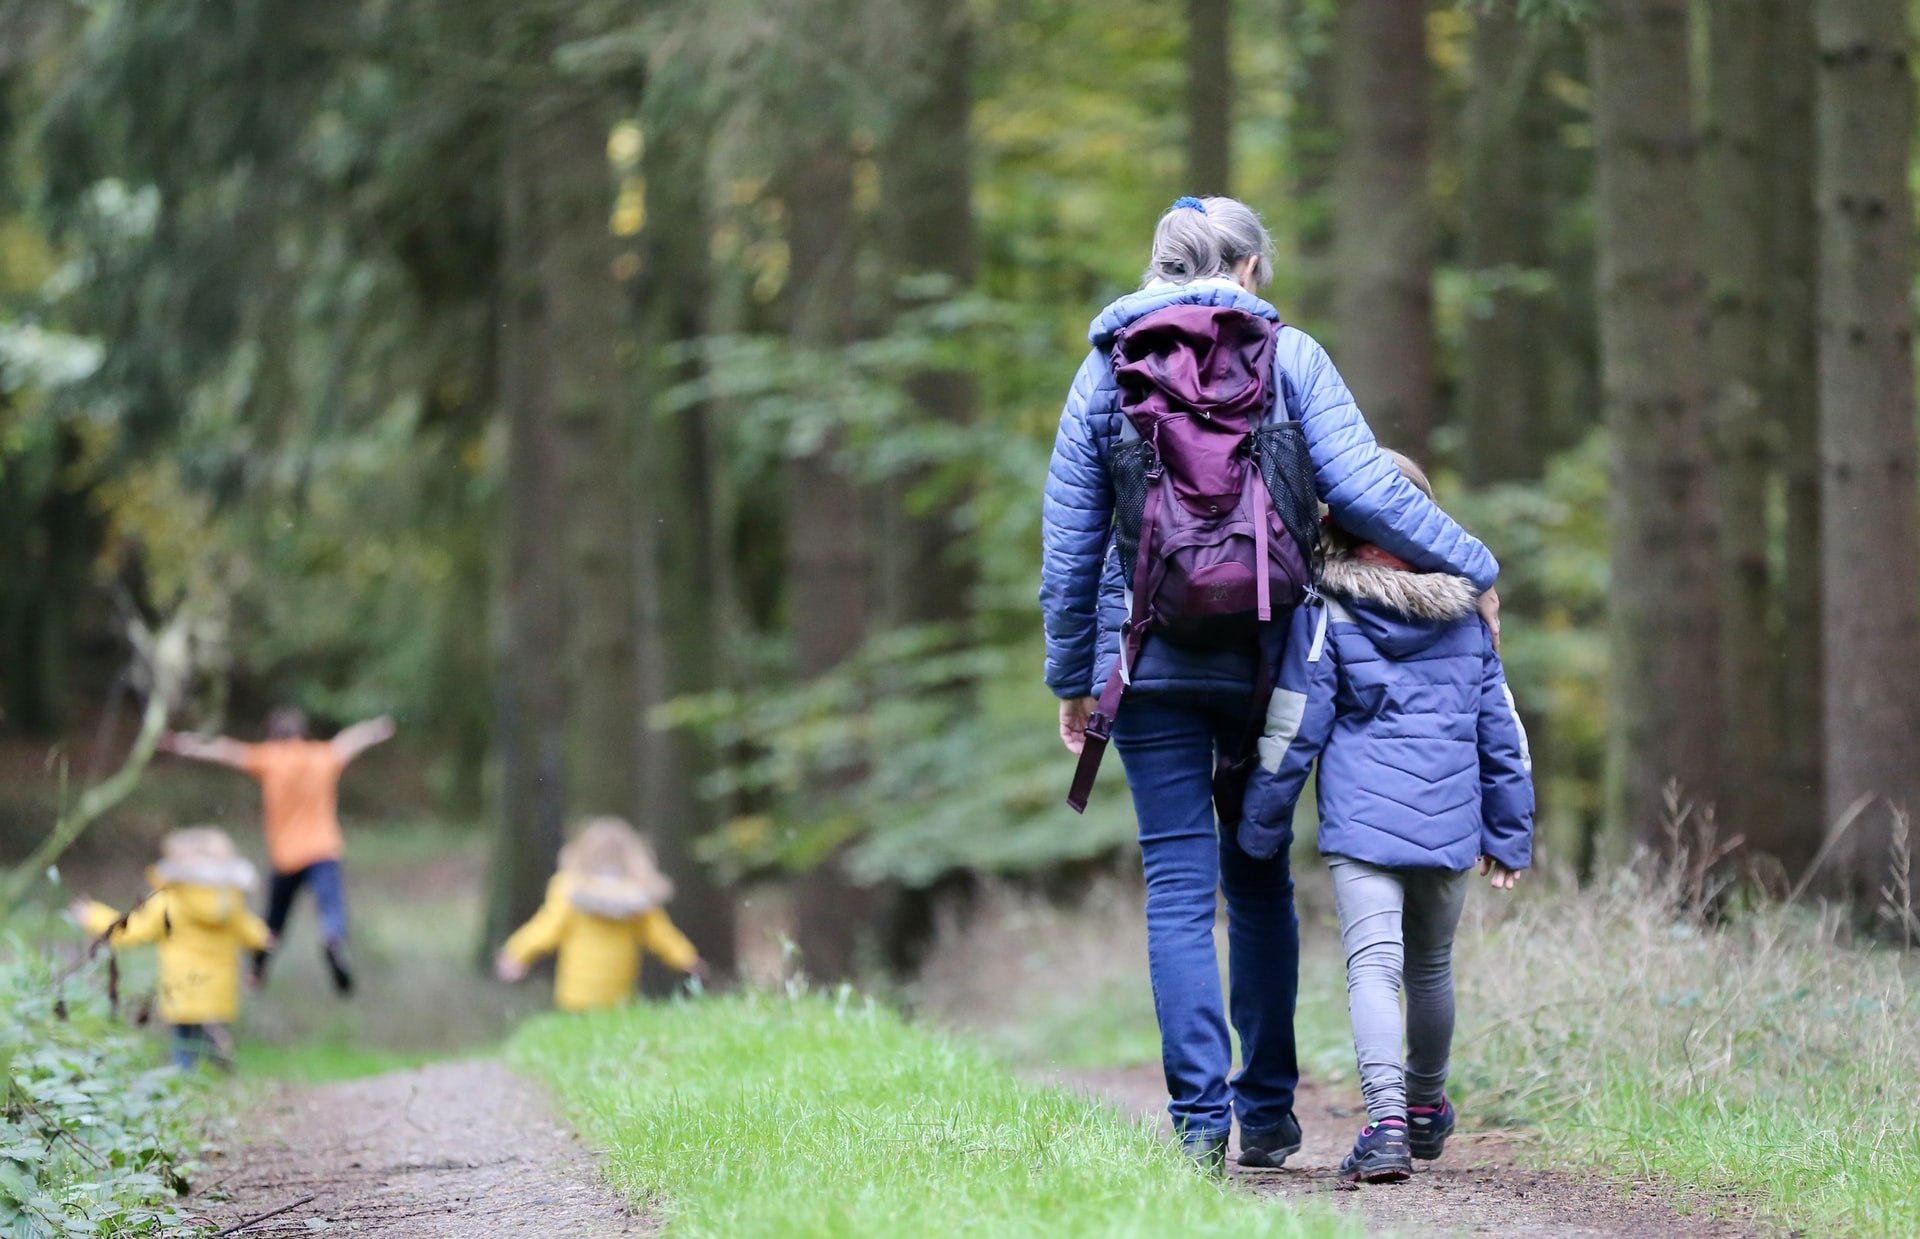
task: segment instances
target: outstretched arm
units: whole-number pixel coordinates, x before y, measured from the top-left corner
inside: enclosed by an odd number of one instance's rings
[[[383,716],[351,725],[335,735],[331,742],[334,752],[343,764],[350,762],[367,750],[391,738],[396,733],[396,724],[390,716]]]
[[[209,738],[169,731],[162,734],[156,745],[158,750],[194,760],[224,765],[241,770],[248,769],[252,745],[223,736]]]

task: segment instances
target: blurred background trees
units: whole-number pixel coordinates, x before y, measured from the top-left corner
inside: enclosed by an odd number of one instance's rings
[[[1059,405],[1097,307],[1136,284],[1154,217],[1181,192],[1232,192],[1263,210],[1282,247],[1274,304],[1328,342],[1383,438],[1438,467],[1445,501],[1501,554],[1511,678],[1537,738],[1545,856],[1583,869],[1642,840],[1665,847],[1678,802],[1765,879],[1801,875],[1836,823],[1851,822],[1829,875],[1871,896],[1913,784],[1920,635],[1912,368],[1911,15],[1900,0],[1190,0],[1183,10],[1125,0],[653,0],[647,2],[0,1],[0,728],[38,744],[94,726],[127,691],[112,652],[120,614],[162,612],[187,591],[220,599],[226,648],[183,723],[248,727],[281,699],[334,719],[390,708],[445,815],[495,824],[492,934],[532,907],[569,821],[615,811],[652,830],[684,892],[678,918],[724,968],[741,881],[793,877],[798,945],[818,976],[910,958],[933,892],[986,872],[1056,875],[1127,846],[1125,796],[1067,814],[1033,616],[1038,491]],[[0,846],[23,855],[33,830],[11,822]]]

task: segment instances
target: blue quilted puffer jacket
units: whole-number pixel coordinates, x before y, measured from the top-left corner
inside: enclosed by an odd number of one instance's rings
[[[1319,851],[1386,867],[1467,870],[1483,854],[1516,871],[1530,866],[1534,799],[1526,737],[1488,631],[1475,611],[1476,589],[1463,578],[1363,563],[1341,551],[1328,556],[1323,575],[1324,604],[1295,610],[1237,834],[1241,848],[1256,856],[1270,856],[1291,842],[1293,812],[1310,770],[1318,759]]]
[[[1043,569],[1040,596],[1047,634],[1046,683],[1062,699],[1098,694],[1119,654],[1118,632],[1127,615],[1121,567],[1111,553],[1114,495],[1108,461],[1124,420],[1109,357],[1117,333],[1147,314],[1181,303],[1237,308],[1279,323],[1274,308],[1229,280],[1205,280],[1183,285],[1158,285],[1118,298],[1095,319],[1088,334],[1093,349],[1081,367],[1066,401],[1050,466],[1043,507]],[[1273,417],[1300,421],[1314,466],[1318,496],[1341,526],[1421,569],[1464,576],[1481,589],[1491,588],[1499,569],[1488,550],[1403,477],[1379,448],[1345,384],[1321,346],[1297,329],[1280,326],[1275,340],[1279,399]],[[1220,689],[1250,691],[1257,669],[1253,651],[1189,649],[1149,639],[1133,676],[1133,692]]]

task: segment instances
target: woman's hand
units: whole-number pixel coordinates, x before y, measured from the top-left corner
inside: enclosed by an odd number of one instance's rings
[[[1075,755],[1080,755],[1084,748],[1086,727],[1096,705],[1096,699],[1090,696],[1060,700],[1059,717],[1060,736],[1067,749]]]
[[[1496,653],[1500,651],[1500,638],[1501,634],[1499,614],[1500,610],[1500,601],[1496,589],[1490,588],[1479,597],[1477,607],[1479,615],[1489,629]]]
[[[1514,889],[1518,879],[1518,872],[1507,868],[1491,858],[1483,855],[1479,858],[1478,867],[1480,874],[1489,876],[1491,885],[1494,889],[1510,891]]]

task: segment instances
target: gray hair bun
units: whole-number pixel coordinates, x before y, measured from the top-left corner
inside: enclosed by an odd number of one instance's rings
[[[1255,286],[1266,285],[1272,278],[1273,241],[1256,213],[1236,199],[1217,197],[1201,199],[1182,197],[1160,217],[1155,230],[1151,255],[1144,282],[1182,284],[1209,278],[1232,278],[1234,269],[1250,257],[1256,259]]]

